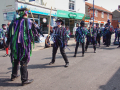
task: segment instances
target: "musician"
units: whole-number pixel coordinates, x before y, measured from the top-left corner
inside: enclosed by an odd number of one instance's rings
[[[111,23],[109,19],[108,20],[106,26],[105,24],[106,37],[106,47],[109,47],[111,42],[111,36],[114,30],[113,26],[110,25],[110,23]]]

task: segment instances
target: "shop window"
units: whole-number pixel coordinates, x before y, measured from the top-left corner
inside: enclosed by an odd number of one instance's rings
[[[20,1],[27,1],[25,0],[17,0]]]
[[[38,4],[42,4],[43,2],[43,0],[29,0],[29,2],[33,1]]]
[[[98,12],[99,11],[95,10],[95,17],[98,17]]]
[[[69,0],[69,9],[71,10],[75,10],[75,0]]]
[[[104,12],[102,12],[101,17],[104,18]]]

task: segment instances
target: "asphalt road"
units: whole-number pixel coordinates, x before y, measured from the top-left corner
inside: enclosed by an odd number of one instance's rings
[[[1,50],[0,51],[0,90],[120,90],[120,48],[116,48],[118,47],[114,45],[109,46],[111,47],[106,47],[103,45],[102,44],[100,48],[97,47],[97,50],[95,54],[92,45],[89,46],[89,47],[87,52],[86,52],[84,57],[82,57],[81,49],[82,51],[81,45],[78,49],[78,53],[76,58],[73,57],[74,54],[75,44],[73,44],[68,46],[69,49],[66,49],[66,53],[68,57],[68,59],[70,63],[68,68],[66,68],[64,67],[65,63],[60,53],[60,52],[59,48],[56,57],[56,61],[54,65],[49,65],[47,64],[51,61],[52,55],[52,48],[40,50],[38,51],[34,51],[28,66],[29,79],[34,79],[34,82],[29,85],[23,86],[21,86],[21,82],[20,77],[14,81],[10,81],[11,71],[12,69],[10,59],[9,57],[2,57],[2,54],[3,56],[5,52]],[[20,74],[20,70],[18,73]]]

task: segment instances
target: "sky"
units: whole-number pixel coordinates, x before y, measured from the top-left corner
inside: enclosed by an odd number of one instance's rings
[[[120,0],[94,0],[94,4],[100,6],[101,6],[106,9],[112,12],[117,9],[118,9],[118,5],[120,5]],[[89,0],[85,2],[92,3],[93,5],[93,0]]]

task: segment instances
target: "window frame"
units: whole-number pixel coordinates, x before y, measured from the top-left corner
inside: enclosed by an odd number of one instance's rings
[[[101,17],[104,18],[104,12],[102,12]]]
[[[107,15],[107,19],[109,19],[109,12]]]
[[[69,10],[75,11],[76,0],[74,0],[74,4],[73,2],[69,0]],[[74,9],[72,9],[72,6],[70,9],[70,4],[73,4],[74,5]]]
[[[98,12],[99,11],[95,10],[95,17],[98,17]]]

